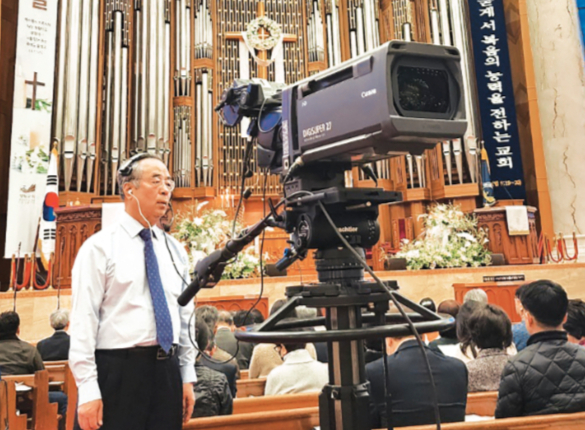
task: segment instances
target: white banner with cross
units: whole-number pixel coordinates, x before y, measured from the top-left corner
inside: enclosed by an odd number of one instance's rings
[[[37,0],[20,0],[18,10],[18,22],[11,143],[5,259],[17,254],[20,244],[20,254],[31,254],[34,249],[35,237],[45,195],[45,186],[49,162],[54,78],[57,17],[57,1]]]

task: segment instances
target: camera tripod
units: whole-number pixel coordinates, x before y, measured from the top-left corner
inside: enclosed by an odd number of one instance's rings
[[[319,246],[314,254],[319,283],[312,285],[287,287],[286,292],[289,301],[262,324],[250,332],[238,332],[235,337],[242,341],[257,343],[288,343],[327,342],[329,362],[329,382],[323,389],[319,397],[320,425],[322,430],[371,430],[369,403],[368,381],[366,377],[363,341],[367,339],[382,339],[386,337],[399,337],[411,334],[411,330],[401,314],[388,312],[392,293],[395,300],[413,312],[408,315],[419,333],[438,331],[451,327],[454,323],[396,293],[398,287],[396,281],[386,281],[385,286],[364,279],[364,269],[361,262],[349,249],[340,247],[333,228],[326,229],[320,212],[315,204],[315,193],[307,197],[313,206],[300,204],[302,214],[290,214],[290,218],[296,219],[293,230],[293,243],[315,249],[310,245],[330,243],[334,246]],[[380,231],[372,232],[372,218],[377,226],[378,205],[368,205],[363,197],[369,194],[367,190],[337,188],[325,191],[322,200],[334,208],[344,199],[345,191],[364,200],[356,216],[343,211],[335,211],[336,225],[348,225],[343,220],[352,219],[356,222],[354,242],[370,243],[373,237],[376,243]],[[312,308],[325,308],[326,316],[313,319],[290,322],[280,322],[297,307],[302,305]],[[281,331],[304,327],[324,326],[327,331]],[[365,253],[363,247],[355,246],[356,251],[365,259]]]

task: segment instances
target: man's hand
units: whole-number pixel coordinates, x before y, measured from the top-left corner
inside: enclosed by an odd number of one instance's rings
[[[78,419],[80,427],[84,430],[96,430],[100,428],[103,424],[103,404],[101,399],[97,399],[83,404],[78,407]]]
[[[193,389],[193,383],[183,383],[183,423],[185,423],[191,418],[195,403],[195,399]]]

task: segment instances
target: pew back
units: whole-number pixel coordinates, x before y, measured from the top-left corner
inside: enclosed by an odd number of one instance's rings
[[[560,414],[522,417],[483,421],[477,422],[451,423],[441,425],[443,430],[581,430],[585,429],[585,412],[570,414]],[[436,430],[436,425],[424,425],[420,426],[401,427],[402,430]]]
[[[7,428],[11,430],[26,430],[27,424],[27,415],[16,415],[16,390],[14,381],[0,380],[0,428]]]
[[[317,407],[319,392],[269,396],[242,398],[238,398],[233,401],[233,415],[239,414],[263,412]]]
[[[318,407],[309,408],[282,410],[267,412],[247,413],[238,415],[211,417],[192,419],[183,426],[183,430],[231,429],[232,428],[240,430],[309,430],[319,425],[319,411]]]
[[[497,402],[498,392],[496,391],[491,391],[489,392],[484,392],[468,393],[467,399],[466,414],[471,415],[488,416],[492,417],[495,415],[495,411]]]
[[[237,398],[242,398],[254,396],[255,397],[263,396],[266,382],[266,378],[261,378],[257,379],[253,379],[239,380],[236,382],[237,386]]]
[[[6,376],[5,379],[10,381],[22,383],[33,388],[33,397],[32,426],[32,430],[53,430],[57,428],[58,424],[58,416],[57,412],[58,406],[56,403],[49,403],[48,393],[49,391],[49,374],[47,370],[43,370],[35,372],[35,375],[16,375]]]

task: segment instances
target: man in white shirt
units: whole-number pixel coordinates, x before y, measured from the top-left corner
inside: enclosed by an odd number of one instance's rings
[[[79,250],[72,272],[72,296],[70,366],[78,386],[78,423],[83,430],[179,430],[191,416],[194,404],[193,387],[196,377],[194,368],[195,351],[189,339],[189,318],[193,310],[193,302],[184,308],[177,305],[177,299],[189,281],[186,251],[179,243],[156,226],[167,209],[174,184],[164,163],[157,157],[142,153],[129,160],[118,172],[118,183],[126,209],[118,223],[91,236]]]

